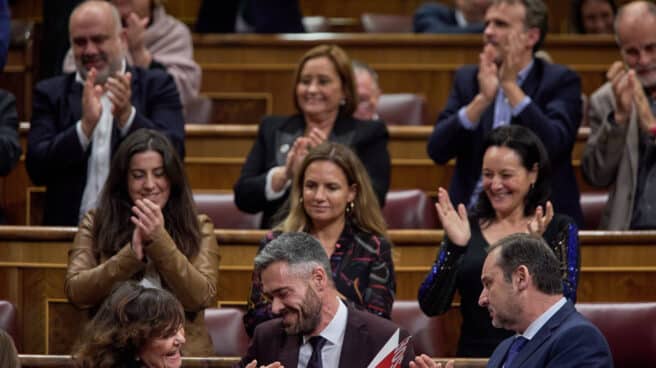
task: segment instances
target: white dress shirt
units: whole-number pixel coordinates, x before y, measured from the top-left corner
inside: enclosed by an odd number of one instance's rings
[[[323,368],[338,368],[339,364],[347,322],[348,310],[341,300],[337,298],[339,304],[337,312],[331,321],[319,335],[327,340],[321,351],[322,362]],[[299,350],[298,368],[306,368],[312,353],[312,347],[309,342],[310,336],[303,336],[303,344]]]

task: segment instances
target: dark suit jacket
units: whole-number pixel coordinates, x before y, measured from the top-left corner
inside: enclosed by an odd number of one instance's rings
[[[415,13],[413,19],[413,31],[417,33],[459,34],[468,33],[482,33],[484,29],[484,23],[473,24],[462,27],[457,23],[455,9],[443,4],[433,3],[428,3],[419,7]]]
[[[574,305],[568,301],[538,332],[523,348],[514,359],[512,366],[507,368],[552,367],[593,367],[598,368],[613,367],[613,361],[608,344],[600,331],[590,322],[575,310]],[[487,367],[492,368],[501,368],[514,337],[514,336],[501,342],[489,359]]]
[[[366,367],[396,330],[399,327],[390,321],[364,311],[360,311],[353,308],[348,308],[347,322],[340,359],[339,366],[344,368],[357,367]],[[277,318],[258,325],[245,357],[242,358],[241,365],[243,367],[254,359],[258,360],[258,365],[267,365],[277,361],[281,362],[285,367],[297,367],[299,350],[302,343],[302,335],[287,335],[282,326],[281,319]],[[411,338],[407,346],[404,357],[402,366],[406,368],[415,355]],[[401,330],[399,340],[401,341],[409,335],[405,330]]]
[[[555,212],[570,215],[581,228],[583,217],[579,201],[580,196],[572,165],[572,151],[580,124],[582,107],[580,79],[576,73],[560,65],[547,63],[536,57],[533,68],[520,88],[533,100],[517,117],[512,118],[511,123],[525,126],[533,131],[544,143],[551,163],[552,171],[551,179],[552,183],[551,199]],[[494,118],[494,102],[482,114],[479,124],[474,130],[467,130],[459,123],[458,110],[472,101],[479,91],[477,76],[478,66],[465,66],[456,72],[454,84],[445,108],[439,116],[435,127],[429,139],[427,148],[429,156],[438,164],[446,164],[451,158],[456,158],[456,166],[449,190],[453,203],[468,203],[475,186],[481,175],[484,138],[492,129]]]
[[[75,72],[45,80],[37,84],[34,91],[32,119],[28,139],[26,166],[29,175],[34,184],[47,186],[44,220],[45,225],[77,226],[79,219],[79,211],[83,193],[87,178],[87,162],[92,150],[90,145],[85,152],[79,141],[75,126],[81,115],[81,100],[83,85],[75,81]],[[155,129],[167,135],[180,155],[184,157],[184,121],[180,99],[174,82],[171,76],[160,70],[146,70],[138,68],[127,68],[132,73],[131,86],[131,101],[136,111],[130,132],[140,128]],[[122,140],[116,121],[112,133],[112,155]]]
[[[292,146],[296,138],[304,134],[305,122],[302,115],[295,115],[288,117],[272,116],[264,118],[260,125],[257,138],[242,169],[240,177],[234,186],[235,200],[237,206],[243,211],[254,214],[263,210],[262,227],[267,228],[271,226],[271,218],[287,199],[288,193],[278,200],[268,201],[265,196],[265,186],[267,173],[271,168],[285,164],[287,153]],[[351,147],[364,165],[371,179],[372,185],[382,207],[389,187],[390,169],[390,157],[387,149],[388,133],[385,124],[379,121],[362,121],[351,118],[338,118],[329,137],[330,141],[340,143]]]

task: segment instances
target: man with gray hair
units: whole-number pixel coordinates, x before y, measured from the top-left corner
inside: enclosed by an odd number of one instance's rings
[[[558,259],[543,238],[527,234],[518,233],[501,239],[491,247],[485,260],[481,276],[483,287],[479,300],[479,305],[489,310],[493,326],[513,331],[517,334],[508,338],[499,344],[489,359],[487,367],[526,368],[557,367],[613,367],[613,359],[607,342],[599,329],[577,312],[573,304],[563,296],[560,266]],[[432,368],[437,366],[422,355],[410,367]],[[451,361],[446,368],[454,367]]]
[[[599,228],[611,230],[627,230],[656,229],[656,147],[656,120],[654,116],[656,109],[656,4],[644,1],[636,1],[625,5],[620,9],[615,21],[615,34],[623,60],[614,62],[607,73],[608,82],[592,94],[590,100],[589,119],[591,132],[583,154],[582,163],[584,178],[593,186],[609,188],[609,195]]]
[[[328,256],[319,242],[308,233],[284,233],[269,243],[255,258],[255,270],[260,276],[264,295],[271,301],[272,311],[281,317],[259,324],[256,329],[247,353],[240,363],[242,367],[252,368],[263,365],[273,367],[277,366],[310,368],[355,367],[366,367],[398,328],[391,322],[367,312],[348,307],[343,302],[333,284]],[[414,356],[413,343],[407,343],[402,366],[406,367]],[[401,329],[398,341],[402,341],[409,335]]]
[[[378,104],[381,94],[381,90],[378,83],[378,74],[372,67],[365,63],[358,60],[353,60],[352,64],[355,78],[358,97],[358,106],[353,116],[360,120],[380,120],[377,111]]]
[[[28,139],[26,167],[33,183],[47,186],[44,220],[45,225],[75,226],[87,211],[94,208],[107,176],[112,155],[119,144],[129,133],[141,128],[155,129],[165,133],[182,156],[184,155],[184,122],[181,103],[173,78],[161,70],[148,70],[127,66],[125,61],[126,37],[117,8],[105,1],[86,1],[76,7],[69,19],[70,36],[77,72],[48,79],[37,84],[34,91],[32,119]]]
[[[497,127],[512,124],[521,125],[530,129],[542,140],[548,153],[555,179],[552,183],[551,198],[555,212],[569,215],[581,226],[583,221],[578,188],[572,165],[572,153],[581,119],[581,83],[578,75],[564,66],[547,62],[535,56],[546,36],[548,21],[547,6],[540,0],[493,0],[485,15],[486,26],[483,35],[484,45],[478,65],[465,66],[457,70],[447,104],[439,116],[427,145],[428,154],[437,164],[444,165],[452,159],[456,158],[456,165],[449,189],[450,196],[454,203],[462,203],[472,208],[476,207],[479,195],[483,192],[481,171],[483,155],[483,141],[489,132]]]

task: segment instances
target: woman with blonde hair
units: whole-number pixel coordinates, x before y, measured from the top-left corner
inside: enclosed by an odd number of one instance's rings
[[[291,188],[289,213],[285,220],[263,239],[260,248],[265,247],[268,242],[285,232],[308,232],[320,241],[330,259],[335,286],[347,303],[389,319],[395,293],[395,277],[391,251],[391,244],[386,237],[386,225],[366,171],[357,156],[347,147],[337,143],[325,142],[311,150],[300,165]],[[247,312],[243,320],[248,334],[252,335],[257,324],[274,317],[269,303],[263,298],[259,276],[254,274]]]

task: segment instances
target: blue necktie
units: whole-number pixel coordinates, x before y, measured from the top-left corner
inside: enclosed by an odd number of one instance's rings
[[[321,351],[323,347],[327,340],[320,336],[314,336],[309,339],[309,343],[311,344],[312,348],[312,354],[307,364],[307,368],[323,368],[322,364],[322,360]]]
[[[525,345],[529,340],[522,336],[517,336],[514,340],[509,349],[507,355],[505,362],[503,366],[505,368],[510,368],[513,361],[518,354]]]

